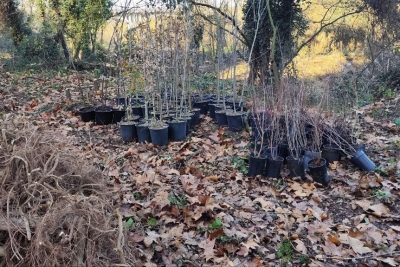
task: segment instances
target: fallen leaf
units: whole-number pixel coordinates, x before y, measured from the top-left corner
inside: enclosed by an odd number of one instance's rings
[[[348,238],[349,240],[349,244],[354,251],[355,252],[359,254],[363,254],[372,252],[371,248],[365,247],[363,242],[355,238],[353,238],[349,236]]]
[[[329,235],[328,238],[329,241],[338,246],[340,245],[340,241],[336,235]]]
[[[391,226],[389,227],[398,232],[400,232],[400,226]]]
[[[399,263],[397,262],[392,258],[386,258],[378,257],[377,260],[378,260],[385,263],[390,265],[391,266],[399,266]]]
[[[374,215],[380,217],[383,215],[386,215],[390,213],[390,211],[388,207],[381,203],[374,205],[369,207],[369,209],[375,212]]]
[[[153,231],[149,231],[145,233],[148,235],[144,238],[144,245],[145,243],[146,247],[149,247],[153,242],[157,243],[157,238],[161,237],[160,236],[160,235]]]
[[[216,240],[217,239],[210,240],[206,239],[202,241],[201,241],[198,246],[204,249],[204,254],[206,258],[206,262],[210,259],[214,257],[215,256],[214,251],[214,247]]]
[[[372,202],[367,200],[368,199],[363,199],[359,201],[354,202],[358,205],[365,211],[367,211],[371,205]]]
[[[295,250],[299,252],[300,253],[307,255],[307,249],[304,243],[304,242],[299,239],[297,239],[292,242],[296,243]]]
[[[370,123],[372,123],[374,120],[371,116],[367,115],[368,116],[364,117],[365,122]]]

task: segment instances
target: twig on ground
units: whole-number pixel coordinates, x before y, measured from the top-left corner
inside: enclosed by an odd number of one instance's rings
[[[365,256],[352,257],[348,257],[330,256],[325,256],[319,259],[330,259],[347,260],[357,260],[361,259],[374,258],[386,256],[395,256],[400,255],[400,251],[392,251],[394,252],[378,254],[373,254]]]
[[[126,261],[123,250],[124,242],[123,224],[122,217],[121,212],[120,214],[118,207],[116,210],[116,213],[118,217],[118,223],[119,227],[117,244],[117,248],[116,248],[119,254],[120,258],[121,264],[126,264]]]

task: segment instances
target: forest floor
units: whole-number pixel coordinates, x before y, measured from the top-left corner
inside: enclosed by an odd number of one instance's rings
[[[219,128],[211,118],[203,117],[200,125],[183,142],[172,142],[166,147],[158,147],[151,144],[122,143],[117,125],[98,126],[81,121],[76,111],[79,106],[79,87],[75,75],[46,75],[0,73],[0,125],[12,117],[56,133],[69,150],[102,170],[107,187],[113,196],[110,200],[122,215],[126,236],[124,245],[136,250],[135,260],[126,262],[132,266],[362,266],[400,266],[400,126],[395,124],[395,119],[400,117],[399,98],[383,100],[364,107],[360,110],[362,131],[361,138],[367,145],[366,152],[378,167],[375,173],[360,172],[346,159],[329,167],[329,173],[332,181],[327,188],[315,183],[308,177],[307,181],[289,178],[286,168],[282,171],[282,179],[250,178],[246,176],[247,163],[245,159],[249,153],[250,132],[232,133],[226,128]],[[72,101],[65,96],[67,88],[71,93]]]

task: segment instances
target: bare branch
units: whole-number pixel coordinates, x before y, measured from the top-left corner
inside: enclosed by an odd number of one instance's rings
[[[192,0],[191,1],[191,3],[196,6],[200,6],[209,8],[216,11],[220,14],[227,19],[232,22],[232,24],[236,29],[243,39],[245,45],[249,47],[251,46],[251,42],[249,41],[244,33],[240,28],[238,25],[237,21],[232,17],[219,8],[209,4],[196,2]]]
[[[285,63],[284,67],[288,66],[299,53],[302,49],[315,39],[324,29],[334,24],[338,21],[346,17],[363,12],[365,10],[366,6],[364,4],[364,6],[352,12],[346,13],[329,22],[323,25],[321,20],[321,26],[317,31],[312,34],[310,38],[309,38],[301,44],[293,54],[293,55],[288,62]]]

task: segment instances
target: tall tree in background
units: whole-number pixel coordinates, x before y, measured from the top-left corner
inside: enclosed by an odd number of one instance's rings
[[[253,51],[250,62],[250,72],[249,79],[250,83],[254,83],[258,79],[263,85],[269,76],[271,64],[276,64],[280,69],[295,56],[294,51],[296,44],[297,37],[303,35],[308,26],[300,5],[301,0],[247,0],[243,8],[244,18],[244,23],[243,30],[247,40],[255,40]],[[276,26],[276,40],[273,40],[274,36],[273,31],[273,26]],[[271,49],[275,49],[273,59],[271,59]],[[269,14],[272,18],[273,24],[271,22]],[[275,47],[270,46],[275,43]]]
[[[15,46],[18,46],[22,40],[24,35],[28,30],[24,25],[23,18],[23,14],[18,8],[18,4],[13,0],[0,0],[0,22],[0,26],[4,26],[10,33]]]
[[[74,52],[73,55],[74,58],[82,57],[84,58],[96,52],[96,44],[97,34],[101,26],[105,24],[112,14],[111,9],[113,3],[109,0],[37,0],[39,5],[44,22],[53,19],[56,23],[57,32],[56,37],[63,44],[64,35],[70,40],[71,40]],[[63,45],[64,53],[67,59],[67,48]]]

